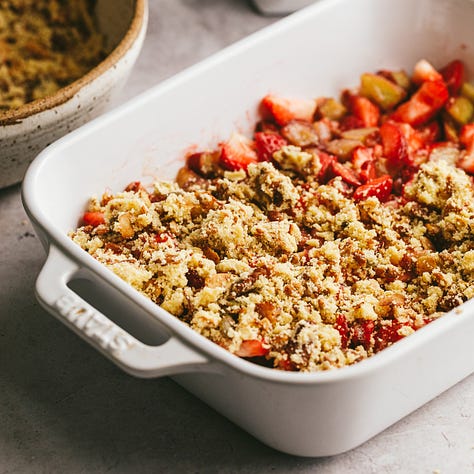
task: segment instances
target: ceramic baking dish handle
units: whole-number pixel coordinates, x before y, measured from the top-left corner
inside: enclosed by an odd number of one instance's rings
[[[38,299],[45,308],[98,350],[127,372],[136,376],[149,378],[198,370],[211,367],[209,360],[199,353],[191,349],[175,337],[169,338],[164,344],[157,346],[150,346],[141,342],[112,321],[69,288],[68,283],[81,267],[51,244],[48,257],[37,279],[36,290]]]

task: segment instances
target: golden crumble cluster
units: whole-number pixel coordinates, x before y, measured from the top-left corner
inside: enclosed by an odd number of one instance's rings
[[[94,0],[0,0],[0,111],[16,108],[24,104],[55,93],[59,89],[79,78],[99,63],[105,56],[103,36],[97,29],[93,16]]]
[[[358,91],[344,91],[341,101],[325,99],[304,102],[267,96],[263,101],[270,113],[259,122],[252,140],[236,133],[214,150],[191,154],[174,182],[158,181],[148,190],[138,182],[131,183],[124,191],[92,199],[80,227],[70,234],[76,243],[132,286],[210,340],[241,357],[282,370],[311,372],[343,367],[365,359],[420,328],[474,296],[474,189],[469,164],[474,152],[474,124],[451,124],[459,139],[450,138],[437,113],[446,113],[449,80],[442,75],[413,84],[408,78],[398,100],[384,107]],[[423,121],[415,124],[398,119],[403,112],[416,121],[420,99],[416,95],[430,80],[441,98],[446,88],[446,99],[429,102],[433,110],[422,107]],[[384,104],[389,100],[383,95],[378,101]],[[406,103],[416,108],[407,112]]]

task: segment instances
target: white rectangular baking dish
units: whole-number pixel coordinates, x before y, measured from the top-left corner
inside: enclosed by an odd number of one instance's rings
[[[90,195],[101,194],[107,187],[116,192],[135,179],[149,184],[154,178],[172,177],[182,164],[183,150],[197,144],[202,148],[228,137],[232,130],[251,131],[259,99],[269,92],[302,97],[337,94],[341,88],[357,83],[360,72],[403,67],[409,70],[419,58],[427,58],[438,67],[456,57],[465,61],[471,78],[474,71],[474,2],[467,0],[324,0],[257,33],[163,83],[116,110],[70,134],[42,152],[29,169],[23,184],[23,203],[49,255],[36,283],[37,295],[43,306],[124,370],[141,377],[175,375],[178,382],[260,440],[281,451],[302,456],[330,456],[354,448],[473,372],[474,301],[467,303],[368,360],[344,369],[314,374],[289,373],[256,366],[221,349],[142,296],[70,241],[66,233],[76,226]],[[96,297],[84,300],[79,279],[96,290]],[[146,335],[153,326],[165,343],[157,346]],[[130,332],[146,336],[138,341]]]

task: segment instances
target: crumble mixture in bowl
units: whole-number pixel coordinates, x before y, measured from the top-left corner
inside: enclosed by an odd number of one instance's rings
[[[95,0],[74,0],[66,2],[58,0],[0,0],[0,110],[10,110],[40,98],[51,95],[81,77],[106,57],[104,35],[98,30],[93,13]]]
[[[341,367],[363,360],[408,335],[474,296],[474,190],[473,185],[474,161],[473,86],[463,81],[463,63],[454,61],[439,71],[426,61],[418,62],[411,77],[402,71],[380,71],[376,74],[362,74],[359,89],[343,91],[340,100],[330,98],[295,100],[269,95],[261,101],[266,114],[257,126],[252,140],[236,133],[214,150],[191,154],[174,182],[157,181],[151,190],[137,182],[133,182],[122,192],[92,199],[79,228],[70,234],[75,242],[135,288],[206,337],[240,357],[283,370],[311,372]]]

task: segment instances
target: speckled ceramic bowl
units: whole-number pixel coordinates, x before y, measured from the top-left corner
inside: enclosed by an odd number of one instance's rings
[[[146,30],[148,14],[147,0],[98,0],[95,11],[99,27],[104,34],[109,55],[87,74],[50,96],[31,102],[13,110],[0,113],[0,189],[21,181],[28,165],[39,152],[52,142],[103,112],[124,84],[137,58],[142,46]]]

